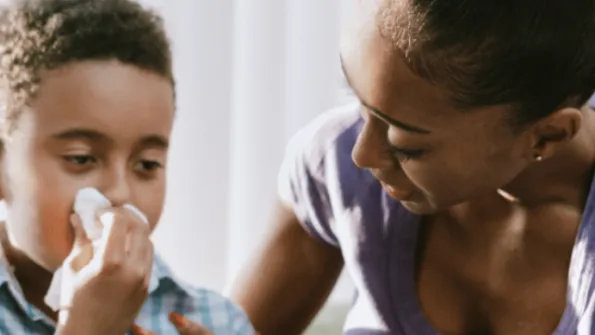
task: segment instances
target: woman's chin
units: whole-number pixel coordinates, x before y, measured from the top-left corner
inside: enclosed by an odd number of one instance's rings
[[[408,200],[410,201],[402,201],[400,202],[403,207],[410,212],[414,214],[421,215],[428,215],[433,214],[439,211],[439,210],[432,206],[426,201],[414,201]]]

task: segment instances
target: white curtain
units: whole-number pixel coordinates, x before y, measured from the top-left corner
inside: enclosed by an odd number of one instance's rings
[[[160,225],[154,237],[157,248],[177,273],[191,283],[221,291],[256,248],[266,231],[276,192],[276,176],[286,141],[298,129],[324,110],[343,102],[346,98],[341,89],[342,78],[340,74],[338,55],[338,39],[340,26],[351,0],[140,0],[162,13],[172,40],[177,83],[178,109],[168,169],[169,177],[167,204]],[[343,277],[331,300],[343,304],[351,299],[352,291],[349,281]],[[0,206],[0,215],[4,216],[4,208]]]
[[[181,277],[195,284],[221,290],[237,272],[262,240],[267,227],[276,191],[276,176],[286,142],[293,133],[322,111],[340,103],[342,98],[338,50],[340,26],[350,1],[340,0],[194,0],[143,0],[161,11],[172,39],[178,94],[178,112],[170,156],[168,197],[164,216],[155,237],[158,249]],[[339,301],[348,301],[352,294],[349,282],[344,278],[333,296]]]

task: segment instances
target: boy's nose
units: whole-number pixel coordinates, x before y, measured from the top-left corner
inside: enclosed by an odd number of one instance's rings
[[[114,206],[121,206],[125,204],[130,203],[131,193],[131,188],[128,181],[126,177],[126,173],[117,173],[108,178],[99,189],[104,195],[112,204]]]

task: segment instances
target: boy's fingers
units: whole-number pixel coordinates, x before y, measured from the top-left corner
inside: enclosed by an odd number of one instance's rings
[[[169,318],[172,323],[177,329],[181,335],[213,335],[213,333],[208,329],[202,326],[187,319],[181,315],[177,313],[170,313]]]
[[[90,263],[94,255],[93,248],[92,244],[87,244],[77,249],[78,251],[72,254],[68,262],[73,270],[77,272],[79,271]]]
[[[157,335],[156,333],[149,331],[137,325],[133,325],[131,332],[132,335]]]
[[[74,213],[70,215],[70,222],[73,229],[74,241],[75,245],[83,245],[91,243],[84,229],[81,219],[78,214]]]
[[[93,248],[92,243],[89,239],[84,229],[79,215],[73,213],[70,217],[70,221],[73,231],[73,249],[68,257],[65,261],[75,271],[79,271],[90,262],[93,256]]]

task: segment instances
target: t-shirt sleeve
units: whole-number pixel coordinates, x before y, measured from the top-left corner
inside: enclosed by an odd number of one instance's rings
[[[336,235],[337,215],[341,212],[345,194],[343,194],[343,181],[346,177],[355,173],[341,173],[342,169],[348,169],[353,165],[351,159],[351,151],[355,142],[361,121],[358,103],[340,106],[330,110],[320,115],[294,135],[287,146],[281,168],[278,177],[278,195],[283,202],[291,208],[306,231],[315,238],[327,244],[338,247],[340,243]]]
[[[317,149],[312,147],[312,136],[308,129],[301,129],[290,141],[286,148],[285,154],[278,177],[278,195],[281,201],[290,207],[306,231],[315,238],[329,245],[338,246],[338,242],[332,228],[333,213],[325,180],[324,161],[324,153],[319,153]]]

